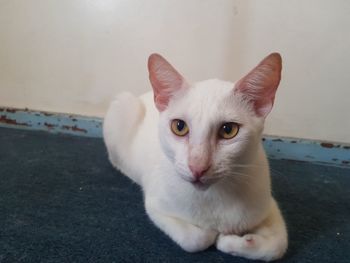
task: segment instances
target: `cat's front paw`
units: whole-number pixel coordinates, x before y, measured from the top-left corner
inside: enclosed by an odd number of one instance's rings
[[[226,235],[220,234],[217,240],[216,245],[217,249],[223,252],[236,256],[244,257],[249,259],[269,261],[275,260],[283,256],[285,252],[285,246],[283,244],[279,244],[273,240],[269,239],[257,234],[247,234],[243,236],[233,235]]]
[[[220,234],[220,235],[217,240],[216,244],[218,249],[226,253],[235,254],[235,255],[240,252],[239,251],[243,249],[254,248],[257,244],[257,239],[256,235],[250,234],[245,235],[242,237],[243,236],[233,235],[226,235]]]
[[[188,252],[192,252],[190,253],[202,251],[206,249],[210,246],[214,244],[218,234],[218,232],[211,230],[204,230],[196,226],[191,226],[189,234],[185,236],[184,235],[182,240],[178,243],[181,247],[183,249]]]

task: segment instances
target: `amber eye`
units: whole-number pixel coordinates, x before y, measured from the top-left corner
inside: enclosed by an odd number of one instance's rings
[[[238,124],[233,122],[228,122],[230,123],[225,123],[220,127],[219,132],[219,137],[223,139],[229,139],[233,138],[237,135],[239,130],[239,126]]]
[[[178,136],[185,136],[189,131],[189,129],[187,125],[184,121],[179,119],[176,119],[171,122],[171,129],[174,134]]]

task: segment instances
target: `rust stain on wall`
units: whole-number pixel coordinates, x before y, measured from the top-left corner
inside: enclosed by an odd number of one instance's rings
[[[82,128],[77,127],[76,125],[72,126],[67,125],[63,125],[62,128],[62,129],[69,130],[77,132],[80,132],[87,133],[87,130]]]
[[[12,113],[16,113],[17,110],[9,108],[8,109],[7,107],[6,112]]]
[[[45,122],[44,125],[45,126],[49,129],[52,129],[58,125],[56,125]]]
[[[1,115],[0,118],[0,123],[3,123],[12,125],[25,126],[30,126],[26,123],[21,123],[16,121],[16,120],[8,118],[6,115]]]
[[[333,148],[334,146],[334,144],[330,143],[321,143],[320,145],[325,148]]]
[[[19,110],[17,109],[12,108],[0,107],[0,108],[0,112],[4,112],[15,113]]]
[[[283,142],[283,140],[281,139],[274,139],[271,141],[278,142]]]

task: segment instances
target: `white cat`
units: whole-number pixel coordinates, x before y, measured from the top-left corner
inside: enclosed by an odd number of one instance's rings
[[[235,84],[215,79],[190,84],[160,55],[154,54],[149,57],[148,66],[153,91],[137,97],[129,93],[123,93],[112,102],[105,118],[103,130],[104,138],[112,164],[130,178],[141,186],[144,192],[145,208],[152,221],[173,240],[186,251],[191,252],[201,251],[214,244],[221,251],[251,259],[274,260],[283,256],[287,247],[287,233],[284,221],[277,205],[271,194],[269,166],[261,141],[261,137],[265,118],[271,110],[281,74],[281,56],[273,52],[249,73]]]

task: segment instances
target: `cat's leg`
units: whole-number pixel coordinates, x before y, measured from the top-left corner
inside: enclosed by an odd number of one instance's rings
[[[216,231],[203,229],[192,224],[186,222],[178,218],[167,216],[160,213],[152,209],[146,207],[146,211],[153,222],[174,241],[183,249],[188,252],[196,252],[201,251],[206,249],[210,246],[214,244],[218,234]]]
[[[118,95],[111,103],[104,119],[103,126],[103,136],[108,152],[109,159],[114,166],[119,169],[130,178],[140,184],[140,180],[133,169],[128,163],[130,159],[130,149],[133,142],[133,137],[137,131],[138,126],[144,116],[144,106],[139,98],[128,92],[125,92]]]
[[[273,202],[270,215],[256,228],[253,231],[242,236],[234,235],[226,235],[220,234],[216,242],[217,249],[223,252],[238,256],[244,257],[250,259],[257,259],[267,261],[275,260],[283,256],[287,248],[288,242],[287,233],[284,221],[277,205],[273,199]]]

